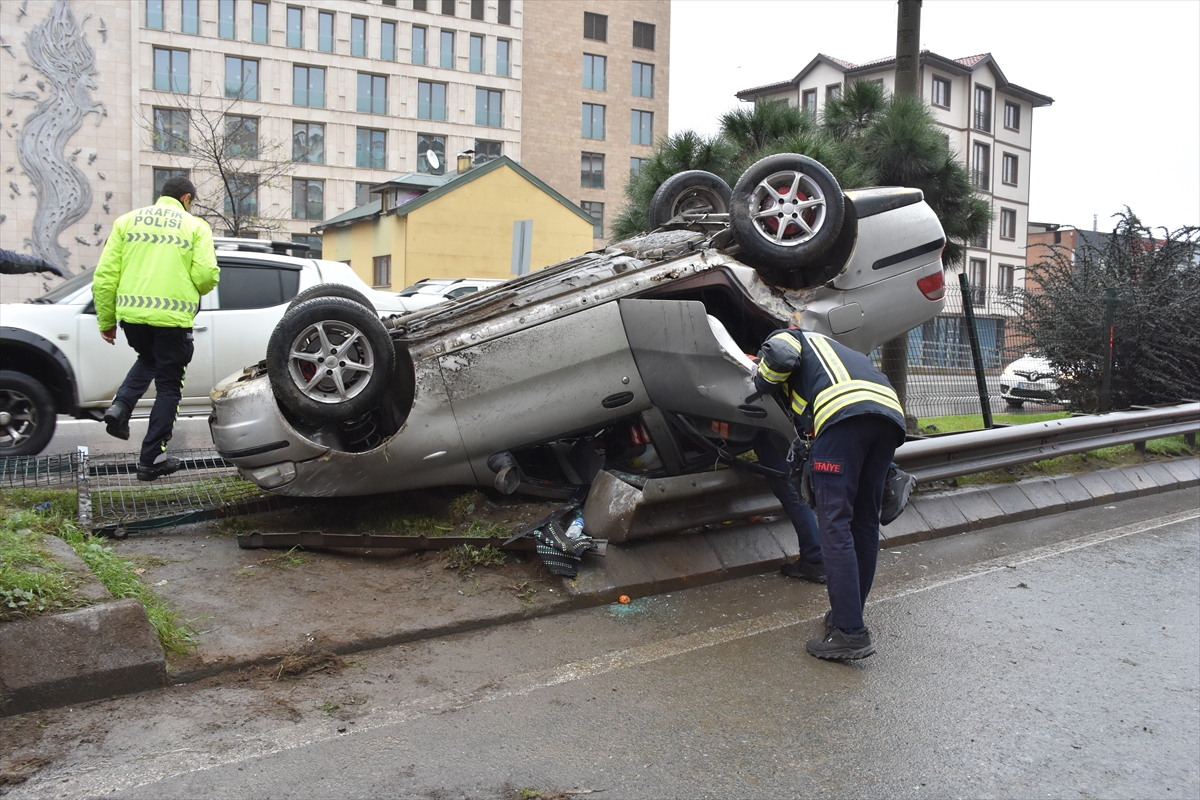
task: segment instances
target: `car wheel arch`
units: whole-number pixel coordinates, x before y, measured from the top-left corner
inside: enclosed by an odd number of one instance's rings
[[[68,357],[52,342],[37,334],[19,328],[5,327],[0,329],[0,369],[21,372],[34,378],[47,389],[54,401],[58,412],[80,416],[77,378]]]

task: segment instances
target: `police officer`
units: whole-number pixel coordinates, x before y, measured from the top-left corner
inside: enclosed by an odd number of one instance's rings
[[[196,187],[186,177],[172,177],[164,183],[162,194],[154,205],[129,212],[116,220],[94,273],[93,294],[101,337],[110,344],[115,344],[117,320],[138,357],[103,417],[109,434],[124,440],[130,438],[129,417],[152,380],[157,391],[140,455],[136,476],[142,481],[151,481],[179,470],[180,460],[169,456],[160,460],[172,435],[186,371],[194,352],[192,322],[199,309],[199,298],[217,286],[219,274],[211,230],[206,222],[190,214]]]
[[[816,657],[830,659],[860,659],[876,652],[863,618],[863,609],[874,578],[878,552],[880,513],[886,477],[896,448],[905,440],[904,412],[891,385],[866,356],[824,336],[794,328],[773,332],[762,347],[754,385],[761,392],[770,392],[786,384],[799,432],[814,434],[810,457],[820,542],[831,608],[825,619],[826,636],[807,640],[806,649]]]

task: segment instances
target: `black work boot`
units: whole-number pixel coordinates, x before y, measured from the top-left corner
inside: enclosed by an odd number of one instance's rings
[[[121,401],[115,399],[110,407],[104,412],[103,419],[108,434],[123,440],[128,440],[130,436],[129,420],[131,416],[131,409]]]
[[[139,481],[148,482],[173,473],[179,470],[181,466],[181,462],[178,458],[171,456],[167,456],[163,460],[151,465],[146,465],[139,463],[137,469],[137,477]]]
[[[785,563],[780,570],[784,576],[806,580],[820,584],[826,584],[826,576],[822,564],[818,563],[806,562],[802,558],[793,562]]]
[[[833,628],[823,639],[809,639],[806,644],[806,648],[809,654],[819,658],[833,660],[852,660],[865,658],[873,655],[876,651],[872,643],[869,631],[865,628],[858,634],[849,634],[838,628]]]

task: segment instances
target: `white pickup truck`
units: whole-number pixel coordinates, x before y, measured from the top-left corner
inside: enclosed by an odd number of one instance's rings
[[[91,288],[91,270],[65,281],[41,297],[22,304],[0,304],[0,457],[34,455],[43,450],[53,435],[57,413],[99,420],[137,356],[120,334],[115,347],[104,342],[99,335]],[[306,246],[290,242],[217,238],[215,242],[221,274],[218,287],[202,299],[194,324],[195,354],[187,370],[181,406],[182,413],[208,413],[212,388],[221,379],[263,359],[273,329],[297,296],[322,294],[316,286],[348,286],[368,299],[382,317],[410,310],[402,297],[370,288],[346,264],[286,255],[287,251],[305,252]],[[147,415],[154,398],[153,385],[134,413]]]

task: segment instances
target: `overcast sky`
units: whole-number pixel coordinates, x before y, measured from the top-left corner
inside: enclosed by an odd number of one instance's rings
[[[1111,216],[1127,204],[1151,226],[1200,225],[1200,0],[924,0],[921,15],[921,47],[950,58],[990,52],[1009,81],[1054,99],[1054,104],[1033,111],[1030,201],[1030,220],[1092,228],[1093,214],[1099,215],[1099,230],[1112,230]],[[857,64],[894,55],[897,5],[893,0],[672,0],[670,114],[671,134],[689,128],[705,134],[716,133],[718,116],[739,104],[735,92],[792,78],[819,52]]]

